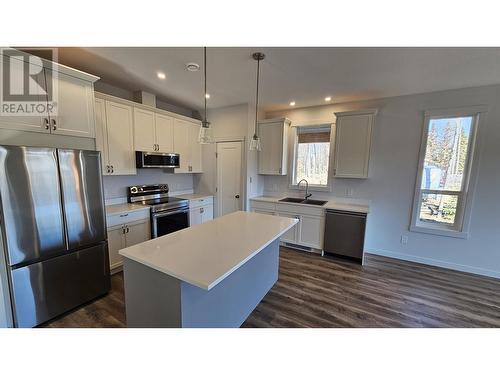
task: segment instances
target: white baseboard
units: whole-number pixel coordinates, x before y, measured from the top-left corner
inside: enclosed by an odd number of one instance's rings
[[[434,266],[468,273],[491,277],[500,279],[500,272],[494,270],[471,266],[459,264],[422,257],[384,250],[366,249],[365,253],[373,254],[402,260]]]

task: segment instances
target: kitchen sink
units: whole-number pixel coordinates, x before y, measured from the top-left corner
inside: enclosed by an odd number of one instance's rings
[[[282,202],[306,204],[311,205],[322,206],[328,202],[323,200],[306,199],[300,198],[287,197],[282,199],[278,201]]]
[[[302,198],[296,198],[288,197],[286,198],[280,199],[280,202],[284,202],[297,203],[301,203],[305,200]]]

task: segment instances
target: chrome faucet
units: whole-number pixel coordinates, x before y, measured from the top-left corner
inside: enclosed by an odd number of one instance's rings
[[[308,181],[305,179],[303,179],[299,181],[297,185],[297,186],[300,191],[300,184],[303,182],[307,183],[306,184],[305,195],[304,199],[306,200],[313,195],[310,193],[308,193]]]

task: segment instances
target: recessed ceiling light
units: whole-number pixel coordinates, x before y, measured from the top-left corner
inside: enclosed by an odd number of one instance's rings
[[[200,65],[196,63],[187,63],[186,66],[186,70],[193,72],[199,71],[200,69]]]
[[[295,101],[292,101],[288,104],[291,106],[295,106],[296,102],[295,104]]]
[[[158,78],[163,80],[164,79],[166,78],[166,74],[162,72],[158,72],[157,75]]]
[[[206,93],[205,96],[206,99],[210,99],[210,94],[208,93]]]
[[[332,98],[329,96],[327,98],[326,96],[324,100],[327,102],[331,101]]]

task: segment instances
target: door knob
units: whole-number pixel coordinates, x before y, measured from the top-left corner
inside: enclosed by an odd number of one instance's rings
[[[235,198],[238,199],[240,198],[240,195],[235,195]]]

